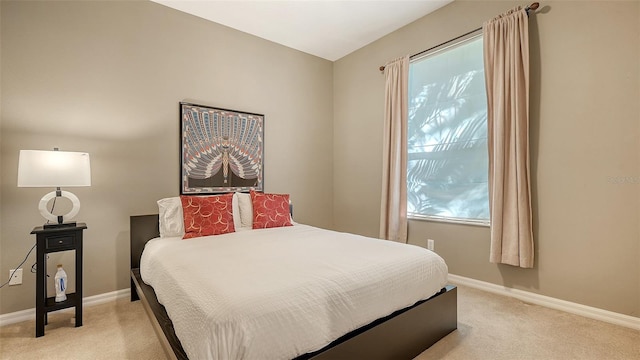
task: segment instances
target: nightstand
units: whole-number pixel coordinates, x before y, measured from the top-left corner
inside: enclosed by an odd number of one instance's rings
[[[83,230],[87,228],[86,224],[82,223],[78,223],[74,226],[68,226],[45,228],[43,226],[35,227],[31,233],[36,235],[37,247],[37,252],[36,259],[37,263],[36,286],[36,337],[43,336],[48,313],[66,308],[75,307],[75,327],[82,326],[82,284],[83,280],[82,276],[83,262]],[[46,272],[47,268],[46,261],[46,254],[56,252],[64,251],[75,250],[75,293],[66,293],[67,299],[61,302],[55,302],[55,296],[51,297],[47,297],[47,293]]]

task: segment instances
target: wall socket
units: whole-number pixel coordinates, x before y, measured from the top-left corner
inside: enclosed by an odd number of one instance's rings
[[[11,269],[9,273],[10,278],[9,281],[9,285],[18,285],[22,284],[23,269],[19,268],[21,269]]]
[[[427,249],[432,250],[430,251],[434,251],[434,242],[436,242],[432,239],[428,239],[427,242]]]

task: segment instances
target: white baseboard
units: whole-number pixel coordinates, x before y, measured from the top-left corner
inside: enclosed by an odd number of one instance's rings
[[[550,297],[516,289],[509,288],[502,286],[456,275],[449,274],[448,278],[453,283],[493,293],[518,299],[524,302],[530,303],[574,314],[601,321],[634,329],[640,330],[640,318],[571,302]]]
[[[83,298],[83,306],[86,307],[105,303],[123,298],[128,298],[130,295],[130,289],[123,289],[115,291]],[[8,325],[24,321],[35,320],[35,308],[29,309],[6,314],[0,315],[0,326]],[[74,311],[74,308],[69,308],[60,311]]]

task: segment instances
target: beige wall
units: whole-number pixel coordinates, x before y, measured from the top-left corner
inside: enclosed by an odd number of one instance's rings
[[[156,199],[179,194],[179,129],[178,102],[182,100],[265,114],[265,191],[291,193],[297,221],[327,227],[332,225],[332,175],[332,63],[150,2],[49,2],[2,1],[1,5],[1,155],[1,183],[0,280],[7,281],[9,269],[21,261],[36,240],[29,232],[44,221],[37,209],[38,200],[50,189],[16,188],[17,160],[19,149],[51,149],[56,146],[63,150],[90,152],[93,186],[70,189],[80,198],[82,206],[77,219],[89,224],[85,236],[85,297],[128,287],[129,252],[128,233],[130,215],[157,212]],[[35,276],[27,271],[36,257],[32,254],[25,266],[24,285],[3,288],[0,292],[0,314],[35,307]],[[49,261],[50,269],[59,261],[71,265],[70,255],[54,254]]]
[[[2,98],[2,70],[2,46],[0,46],[0,99]],[[0,272],[9,267],[5,267],[1,248],[0,251]],[[2,225],[2,206],[0,206],[0,246],[2,243],[2,231],[1,233]],[[2,7],[0,4],[0,41],[2,38]],[[8,279],[8,274],[6,279],[0,276],[0,284],[6,282]],[[1,136],[2,122],[2,116],[0,115],[0,134]],[[2,113],[2,101],[0,100],[0,114]],[[0,169],[2,169],[2,156],[0,156]],[[2,192],[0,189],[0,205],[2,202]],[[2,147],[2,138],[0,135],[0,150]],[[0,297],[0,306],[2,301]],[[0,185],[1,183],[1,177],[0,179]]]
[[[489,263],[489,228],[418,221],[409,221],[410,243],[425,244],[427,238],[436,239],[435,250],[446,259],[451,273],[634,316],[640,316],[640,236],[638,227],[640,190],[639,172],[640,110],[640,2],[544,1],[540,13],[531,16],[531,124],[534,231],[536,242],[536,267],[528,270]],[[337,229],[373,236],[378,235],[381,178],[382,124],[384,76],[377,70],[379,66],[396,57],[421,51],[478,27],[485,21],[523,2],[456,1],[447,6],[337,61],[334,66],[334,225]],[[630,181],[620,184],[612,183],[612,177],[630,177]]]

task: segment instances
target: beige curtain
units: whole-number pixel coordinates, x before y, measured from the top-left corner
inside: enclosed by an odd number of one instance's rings
[[[494,263],[503,263],[526,268],[534,267],[534,249],[530,197],[529,136],[529,55],[528,16],[524,9],[517,7],[483,25],[485,73],[488,105],[489,181],[491,228],[491,246],[490,261]]]
[[[408,103],[408,79],[409,57],[405,56],[385,65],[385,102],[384,125],[383,154],[383,172],[380,227],[380,238],[407,243],[407,189],[406,185],[407,167],[407,125]]]

